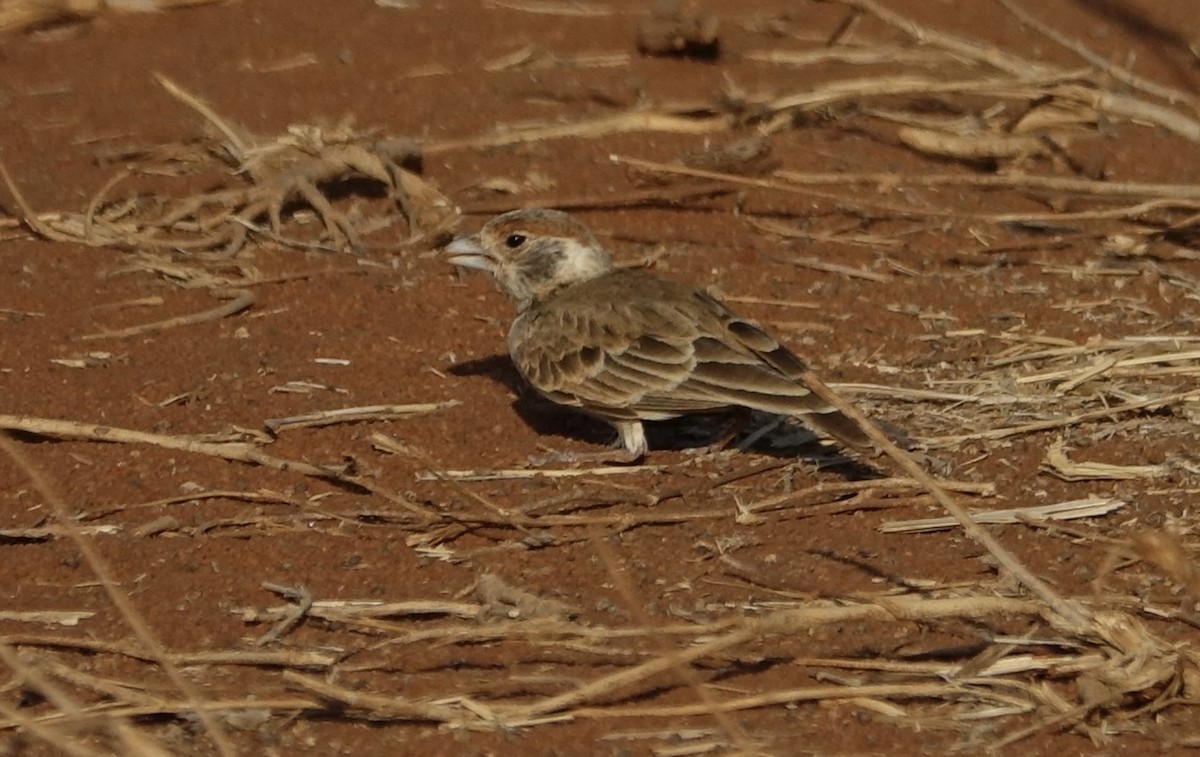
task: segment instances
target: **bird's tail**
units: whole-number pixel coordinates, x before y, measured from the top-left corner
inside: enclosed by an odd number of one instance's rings
[[[834,440],[850,449],[865,452],[874,452],[875,446],[860,425],[834,408],[830,408],[828,412],[815,412],[805,413],[799,416],[800,420],[807,426],[817,432]]]

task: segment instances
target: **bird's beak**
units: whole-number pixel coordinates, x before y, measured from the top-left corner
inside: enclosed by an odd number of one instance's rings
[[[450,255],[449,262],[457,266],[482,270],[493,274],[496,270],[496,261],[484,251],[477,235],[456,237],[444,250]]]

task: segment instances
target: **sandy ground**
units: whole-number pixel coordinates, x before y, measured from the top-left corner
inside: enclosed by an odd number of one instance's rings
[[[637,51],[642,3],[241,1],[149,14],[110,14],[6,32],[0,45],[0,153],[29,209],[0,194],[0,414],[11,434],[0,456],[0,655],[6,668],[0,741],[8,755],[85,748],[105,753],[250,754],[881,754],[1000,750],[1028,754],[1183,753],[1197,744],[1195,465],[1199,257],[1194,244],[1200,140],[1196,22],[1191,0],[1034,3],[928,2],[845,3],[712,2],[720,48],[677,57]],[[693,454],[704,429],[685,422],[654,427],[644,465],[563,475],[529,465],[530,455],[600,449],[612,436],[605,426],[546,404],[523,387],[504,351],[510,308],[482,276],[455,274],[436,248],[500,211],[523,206],[565,207],[591,226],[619,261],[706,287],[778,334],[848,399],[924,443],[925,460],[973,511],[994,511],[1094,498],[1114,511],[1051,524],[1027,518],[987,529],[1034,578],[1035,585],[958,527],[926,533],[882,533],[882,523],[945,515],[923,486],[889,477],[889,460],[847,462],[788,423],[749,449]],[[258,196],[242,160],[289,136],[306,173],[277,172]],[[266,432],[267,420],[379,404],[413,406],[386,417]],[[199,231],[194,214],[146,231],[144,224],[207,192],[225,192],[216,227]],[[295,178],[306,176],[357,238],[352,250],[314,212]],[[166,91],[156,72],[210,106],[211,118]],[[235,313],[143,328],[238,302]],[[282,215],[274,232],[265,210],[277,199]]]

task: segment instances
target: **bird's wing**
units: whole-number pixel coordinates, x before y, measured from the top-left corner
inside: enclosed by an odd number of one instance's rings
[[[582,290],[535,307],[518,318],[510,335],[510,352],[519,371],[540,391],[556,402],[580,407],[604,418],[654,420],[694,412],[739,406],[779,414],[811,418],[814,427],[850,445],[863,446],[864,438],[858,427],[812,393],[801,378],[806,368],[797,357],[756,326],[738,318],[711,296],[684,286],[628,272],[612,281],[622,286]]]
[[[665,418],[689,412],[724,407],[732,403],[712,399],[684,387],[695,366],[694,343],[697,336],[694,324],[656,302],[629,301],[585,302],[548,302],[521,315],[514,324],[509,339],[510,353],[517,368],[534,387],[556,402],[576,406],[606,418],[644,419]]]
[[[755,357],[761,373],[768,374],[770,378],[766,381],[759,375],[738,374],[743,391],[750,390],[752,395],[740,403],[752,408],[782,414],[798,415],[817,430],[849,447],[870,449],[874,446],[860,425],[820,398],[806,383],[807,366],[794,353],[756,325],[734,315],[720,302],[703,292],[697,292],[696,296],[702,304],[704,316],[715,320],[704,330],[723,334],[722,346],[735,352],[747,352]],[[713,371],[722,371],[720,360],[710,360],[705,364]],[[791,386],[791,390],[781,390],[775,387],[781,379]],[[698,366],[697,374],[704,373]]]

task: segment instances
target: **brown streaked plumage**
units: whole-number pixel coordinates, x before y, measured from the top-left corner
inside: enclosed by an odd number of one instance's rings
[[[496,216],[476,235],[456,239],[447,249],[454,264],[488,271],[518,311],[508,337],[509,352],[519,372],[540,393],[560,405],[575,407],[615,426],[627,458],[638,459],[647,451],[642,421],[667,419],[690,413],[744,408],[797,417],[815,430],[853,449],[873,448],[859,426],[816,396],[804,383],[805,365],[789,350],[757,326],[739,317],[704,291],[641,271],[615,269],[607,252],[581,223],[555,210],[519,210]]]

